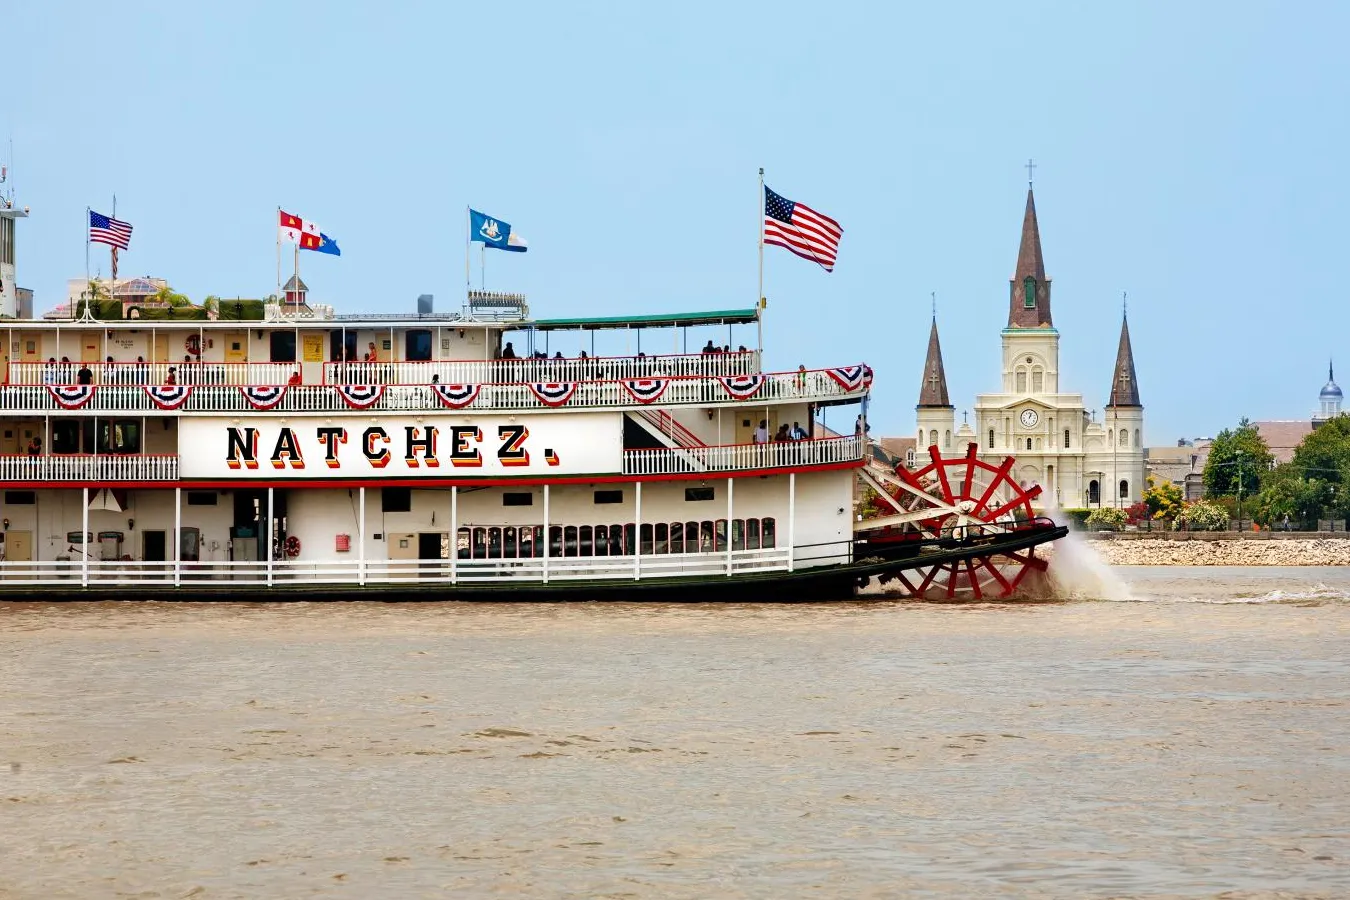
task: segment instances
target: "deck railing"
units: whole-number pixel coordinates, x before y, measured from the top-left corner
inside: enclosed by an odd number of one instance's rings
[[[16,385],[68,385],[88,383],[100,386],[137,386],[166,384],[172,370],[174,383],[197,385],[285,385],[300,368],[297,363],[137,362],[91,363],[69,362],[10,362],[9,367],[9,383]],[[82,380],[81,369],[87,369],[88,374]]]
[[[178,479],[179,457],[167,455],[131,455],[113,454],[97,455],[75,454],[54,454],[33,456],[0,455],[0,482],[67,482],[174,481]]]
[[[336,384],[430,384],[434,377],[446,384],[481,383],[539,382],[546,383],[600,381],[664,377],[709,377],[757,374],[760,370],[760,354],[756,351],[622,357],[527,359],[502,359],[482,361],[370,362],[324,363],[324,382]]]
[[[60,560],[0,562],[0,595],[7,589],[39,584],[50,587],[103,586],[211,587],[246,586],[302,587],[311,584],[375,585],[386,584],[463,584],[625,580],[688,576],[729,576],[752,572],[791,571],[794,558],[789,548],[718,551],[688,554],[508,559],[370,560],[151,561],[83,559],[79,548],[72,545]],[[821,563],[848,561],[847,547],[842,545],[836,557]]]
[[[638,476],[805,467],[853,462],[862,459],[863,441],[855,435],[846,437],[770,443],[696,447],[629,450],[624,453],[624,474]]]
[[[659,400],[649,406],[634,398],[622,381],[580,381],[565,406],[569,409],[620,408],[651,408],[655,406],[742,406],[765,402],[799,401],[812,402],[864,394],[868,388],[864,385],[849,391],[824,370],[765,374],[763,385],[746,401],[733,397],[716,378],[688,376],[671,378]],[[255,412],[237,384],[190,384],[191,389],[186,399],[175,411],[193,413]],[[482,383],[477,396],[465,409],[472,411],[513,410],[540,410],[548,408],[528,383]],[[78,409],[82,412],[161,412],[160,408],[140,385],[99,385]],[[281,401],[270,409],[279,412],[345,412],[353,410],[334,385],[295,385],[287,388]],[[361,411],[445,410],[429,384],[398,384],[385,387],[379,399]],[[67,409],[53,397],[49,385],[0,385],[0,412],[49,412]]]

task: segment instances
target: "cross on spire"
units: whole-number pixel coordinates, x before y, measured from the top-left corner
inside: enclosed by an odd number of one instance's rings
[[[937,390],[941,380],[935,363],[931,369],[928,381],[929,385],[935,390]]]
[[[1034,160],[1029,158],[1025,167],[1028,171],[1028,181],[1029,187],[1033,186],[1034,176],[1034,170],[1036,167]]]

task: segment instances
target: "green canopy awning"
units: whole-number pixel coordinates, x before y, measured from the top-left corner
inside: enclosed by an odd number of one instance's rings
[[[542,331],[561,330],[587,330],[628,328],[676,327],[706,325],[748,324],[757,321],[758,309],[750,308],[701,312],[621,316],[544,319],[518,324],[515,328],[525,329],[532,328]]]

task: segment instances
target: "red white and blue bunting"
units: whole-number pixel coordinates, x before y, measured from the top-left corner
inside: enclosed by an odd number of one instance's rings
[[[565,405],[574,394],[578,386],[577,382],[568,382],[564,383],[531,383],[530,388],[542,403],[551,407],[560,407]]]
[[[435,383],[430,386],[442,404],[453,409],[461,409],[471,404],[479,394],[481,386],[477,384],[445,384]]]
[[[95,389],[93,385],[69,385],[63,386],[49,385],[48,390],[54,401],[63,409],[72,410],[77,409],[87,404],[92,397]]]
[[[249,385],[240,387],[241,392],[252,408],[259,410],[269,410],[277,406],[283,399],[287,391],[287,387],[282,385]]]
[[[729,395],[738,400],[744,400],[749,399],[758,393],[765,383],[765,376],[761,374],[753,374],[751,375],[727,376],[718,378]]]
[[[626,391],[636,400],[644,404],[653,402],[661,397],[670,383],[670,379],[666,378],[642,379],[624,380],[622,384]]]
[[[361,409],[369,408],[379,401],[383,394],[385,386],[381,384],[370,384],[368,385],[337,385],[337,390],[344,401],[352,408]]]
[[[864,387],[869,388],[869,390],[873,382],[874,374],[872,368],[864,363],[863,368],[864,371],[863,380]]]
[[[186,402],[192,391],[191,385],[145,385],[144,390],[154,404],[161,410],[174,410],[179,408]]]
[[[831,368],[826,370],[828,376],[847,392],[853,392],[863,387],[866,377],[870,371],[866,366],[862,365]]]

